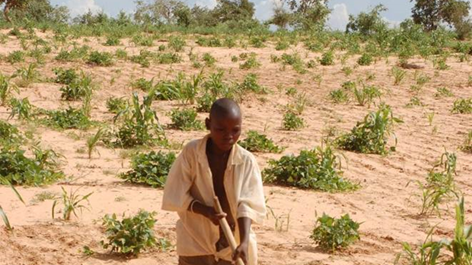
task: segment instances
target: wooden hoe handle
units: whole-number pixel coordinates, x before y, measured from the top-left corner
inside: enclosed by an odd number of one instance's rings
[[[225,217],[219,220],[219,221],[226,238],[231,248],[232,252],[236,251],[237,245],[237,244],[231,229]],[[223,211],[222,208],[218,199],[215,195],[214,200],[214,207],[216,212],[220,214],[224,212]],[[237,260],[237,265],[244,265],[243,261],[239,257]]]

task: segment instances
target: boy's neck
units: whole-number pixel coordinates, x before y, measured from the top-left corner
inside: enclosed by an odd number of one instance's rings
[[[229,155],[232,149],[231,149],[227,151],[219,149],[213,142],[211,138],[208,138],[207,146],[208,150],[206,151],[213,155],[219,155],[223,156],[225,155]]]

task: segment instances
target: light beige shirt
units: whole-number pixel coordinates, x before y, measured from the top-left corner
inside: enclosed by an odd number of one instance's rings
[[[191,256],[214,255],[219,259],[231,260],[231,251],[229,247],[217,253],[215,245],[219,238],[219,228],[204,216],[188,211],[190,203],[195,199],[208,206],[213,206],[214,190],[212,176],[206,153],[206,145],[209,134],[205,138],[193,141],[187,144],[172,166],[165,185],[162,206],[162,210],[176,211],[180,218],[176,225],[177,239],[177,255],[182,256]],[[247,217],[251,219],[253,223],[262,224],[266,214],[265,203],[261,174],[255,158],[250,152],[235,144],[231,151],[224,176],[224,185],[231,212],[236,218]],[[248,265],[257,265],[257,246],[254,231],[250,231]],[[239,245],[239,229],[236,221],[235,239]]]

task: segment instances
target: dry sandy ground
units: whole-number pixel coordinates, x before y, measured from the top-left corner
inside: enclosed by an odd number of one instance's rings
[[[355,67],[357,56],[350,58],[345,64],[354,68],[354,73],[348,78],[341,70],[343,66],[338,58],[335,66],[318,66],[303,75],[295,73],[289,66],[283,71],[280,63],[270,63],[270,55],[284,53],[271,48],[207,48],[199,47],[192,43],[194,53],[210,52],[217,60],[216,66],[205,71],[226,70],[225,80],[241,80],[246,73],[255,72],[261,83],[272,91],[268,96],[250,96],[242,103],[245,131],[251,129],[264,132],[278,144],[287,147],[283,154],[255,154],[262,168],[266,166],[267,160],[319,145],[325,131],[347,132],[368,113],[369,108],[358,106],[352,101],[346,104],[333,104],[327,97],[331,90],[339,88],[343,82],[372,75],[376,78],[368,83],[382,87],[385,93],[382,98],[404,122],[395,128],[398,141],[397,151],[386,156],[370,155],[343,152],[347,160],[343,163],[346,178],[362,185],[359,190],[349,193],[328,193],[265,185],[265,193],[269,205],[281,219],[290,214],[288,231],[276,232],[274,216],[268,216],[266,223],[255,228],[258,237],[260,264],[392,264],[404,241],[414,244],[423,241],[431,226],[438,225],[434,238],[451,237],[454,225],[453,206],[440,216],[418,217],[421,203],[418,186],[407,183],[414,181],[424,181],[427,172],[445,150],[457,152],[458,160],[456,183],[465,196],[467,221],[472,222],[472,155],[457,150],[462,143],[468,130],[472,130],[472,115],[451,114],[452,103],[458,97],[472,97],[472,88],[466,84],[472,69],[471,63],[459,63],[457,58],[451,57],[448,62],[451,69],[437,72],[431,62],[418,59],[413,61],[426,67],[421,72],[432,78],[418,95],[425,106],[409,108],[405,106],[413,95],[409,88],[414,82],[415,70],[409,70],[401,85],[394,86],[390,71],[397,58],[379,61],[371,66]],[[96,131],[57,131],[44,127],[25,124],[16,120],[11,121],[25,131],[32,131],[43,147],[52,148],[64,156],[61,167],[70,179],[45,187],[18,187],[27,205],[20,202],[9,187],[0,187],[0,204],[7,213],[14,228],[14,234],[0,228],[0,264],[177,264],[176,251],[160,252],[154,249],[130,260],[102,249],[98,242],[104,238],[101,219],[105,214],[118,213],[134,214],[140,209],[157,212],[156,234],[167,237],[175,243],[174,226],[177,214],[160,211],[162,190],[128,184],[115,176],[129,169],[129,158],[123,158],[123,151],[99,147],[100,156],[96,153],[90,161],[82,151],[88,136]],[[173,78],[180,70],[192,75],[198,71],[192,68],[187,55],[190,46],[182,54],[184,62],[173,65],[153,65],[148,69],[129,62],[118,61],[112,67],[91,67],[81,63],[59,63],[52,58],[60,50],[55,48],[46,65],[39,67],[43,77],[53,77],[52,68],[76,66],[91,74],[100,86],[93,99],[93,119],[111,121],[113,116],[106,112],[105,100],[111,96],[131,96],[130,81],[140,77]],[[321,251],[309,238],[317,215],[324,213],[337,217],[346,213],[362,224],[360,228],[361,240],[346,250],[332,254]],[[62,187],[69,190],[81,187],[80,194],[93,193],[90,199],[91,209],[69,222],[51,219],[52,201],[34,202],[35,195],[47,191],[60,194]],[[295,100],[278,87],[296,87],[300,93],[306,93],[309,103],[303,114],[307,126],[300,131],[290,132],[281,129],[284,105]],[[28,97],[33,105],[49,109],[64,108],[68,104],[60,99],[60,84],[36,83],[21,89],[20,97]],[[263,66],[253,71],[239,70],[239,63],[231,63],[231,56],[249,51],[255,52]],[[166,130],[167,135],[172,141],[185,142],[203,136],[205,132],[185,132]],[[179,106],[176,102],[154,102],[163,125],[169,123],[168,111]],[[10,36],[8,41],[0,46],[0,55],[21,49],[19,41]],[[103,39],[88,38],[88,45],[97,50],[114,50],[118,47],[102,47]],[[456,95],[449,98],[435,98],[436,88],[445,86]],[[306,61],[321,56],[304,50],[300,46],[284,52],[291,53],[297,49]],[[3,60],[0,64],[0,72],[11,75],[19,65],[11,65]],[[86,244],[98,253],[88,258],[79,253]],[[137,53],[141,48],[125,42],[125,47],[129,54]],[[0,119],[8,119],[8,109],[0,107]],[[435,112],[433,124],[429,125],[425,114]],[[317,75],[322,77],[321,86],[315,80]],[[205,114],[200,114],[199,119],[204,119]]]

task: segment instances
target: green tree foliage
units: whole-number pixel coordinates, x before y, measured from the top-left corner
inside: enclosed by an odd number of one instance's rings
[[[371,35],[380,31],[387,28],[387,24],[382,18],[380,14],[382,12],[387,11],[387,8],[381,4],[374,7],[371,11],[367,12],[361,12],[357,17],[352,15],[349,16],[349,22],[346,27],[346,32],[358,32],[364,35]]]
[[[160,24],[164,23],[171,24],[176,23],[179,18],[176,14],[181,12],[186,6],[183,2],[176,0],[154,0],[150,1],[136,0],[136,10],[134,14],[134,18],[138,23],[147,24]]]
[[[295,28],[303,29],[306,30],[323,28],[326,22],[331,11],[328,7],[328,0],[285,0],[283,3],[274,7],[274,15],[271,20],[272,23],[279,26],[284,27],[289,24]],[[286,3],[288,5],[289,11],[282,6]]]
[[[26,1],[22,0],[0,0],[0,5],[5,2],[4,11],[5,20],[10,21],[10,18],[14,20],[18,20],[25,19],[32,21],[41,22],[45,22],[64,23],[68,21],[70,17],[68,8],[64,6],[52,6],[49,0],[30,0]]]
[[[441,23],[446,23],[454,26],[458,29],[464,30],[468,25],[470,31],[471,23],[468,17],[470,8],[470,4],[468,1],[460,0],[410,0],[416,2],[412,10],[412,17],[415,23],[423,25],[424,29],[427,31],[432,31],[437,29]]]

